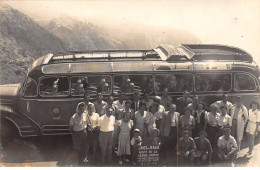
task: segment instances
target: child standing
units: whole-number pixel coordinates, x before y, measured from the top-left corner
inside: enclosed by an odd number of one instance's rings
[[[126,157],[126,155],[130,155],[131,154],[130,149],[130,130],[132,129],[133,125],[133,123],[131,119],[131,115],[130,114],[125,112],[124,114],[123,112],[123,119],[119,121],[119,128],[120,126],[119,134],[118,151],[119,160],[119,164],[122,164],[124,159],[125,162],[129,162],[129,161]]]
[[[139,129],[135,129],[133,133],[133,138],[131,139],[132,153],[132,164],[135,165],[136,165],[136,162],[138,153],[138,149],[141,145],[142,143],[142,139],[140,135],[140,131]]]

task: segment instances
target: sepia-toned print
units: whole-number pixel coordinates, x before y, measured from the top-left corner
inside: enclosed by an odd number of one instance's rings
[[[0,82],[0,166],[7,167],[255,167],[259,167],[260,134],[260,89],[259,50],[255,44],[259,44],[259,10],[255,7],[260,5],[258,1],[247,2],[243,0],[233,1],[208,2],[204,0],[192,1],[116,1],[0,1],[0,67],[1,71]]]

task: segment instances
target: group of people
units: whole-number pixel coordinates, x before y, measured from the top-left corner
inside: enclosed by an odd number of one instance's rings
[[[228,94],[223,94],[222,99],[210,105],[210,110],[196,95],[191,98],[189,92],[185,91],[183,96],[174,101],[168,94],[168,89],[164,88],[162,96],[151,97],[146,91],[142,99],[139,91],[135,91],[131,100],[126,99],[126,96],[122,91],[116,101],[112,96],[108,96],[105,102],[101,93],[98,93],[95,102],[90,102],[90,97],[88,93],[84,93],[84,101],[79,103],[76,109],[76,113],[71,117],[70,124],[74,148],[79,151],[83,161],[87,162],[90,157],[90,150],[92,150],[92,160],[96,163],[100,159],[102,165],[111,163],[113,152],[117,154],[119,158],[118,163],[121,164],[131,161],[133,165],[137,164],[138,149],[141,145],[152,146],[160,146],[160,157],[173,157],[178,166],[187,165],[210,165],[213,157],[215,157],[219,160],[229,162],[231,166],[239,151],[244,132],[245,125],[248,136],[248,140],[249,150],[246,157],[252,157],[254,142],[254,138],[257,134],[260,120],[259,105],[257,101],[253,101],[248,110],[241,102],[241,97],[237,96],[235,104],[228,102]],[[97,158],[98,148],[101,150],[101,159]]]

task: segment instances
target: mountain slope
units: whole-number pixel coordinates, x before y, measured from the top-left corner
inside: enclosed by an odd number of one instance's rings
[[[0,2],[0,35],[1,39],[0,44],[0,63],[1,73],[0,82],[1,84],[8,83],[14,83],[21,82],[24,78],[28,67],[32,62],[35,59],[44,54],[48,52],[57,51],[64,51],[66,48],[62,41],[58,38],[38,25],[38,24],[22,13]]]
[[[48,30],[61,39],[66,45],[70,50],[77,50],[75,51],[83,50],[114,49],[123,49],[128,48],[126,44],[117,40],[112,37],[109,37],[103,29],[90,23],[86,21],[80,21],[73,19],[69,17],[61,17],[63,18],[58,18],[51,20],[51,21],[44,29]]]
[[[156,47],[162,44],[167,44],[178,45],[182,43],[200,43],[200,40],[193,34],[187,31],[167,27],[153,26],[149,26],[138,23],[131,21],[120,21],[109,18],[97,18],[94,26],[94,21],[90,22],[85,20],[81,20],[69,17],[62,17],[58,18],[52,19],[49,23],[38,21],[45,29],[51,32],[62,40],[70,49],[77,50],[118,49],[151,49]]]

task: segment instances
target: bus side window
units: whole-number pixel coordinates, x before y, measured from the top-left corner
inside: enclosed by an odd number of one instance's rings
[[[81,96],[86,92],[90,94],[95,94],[100,93],[107,94],[111,94],[111,76],[89,75],[87,76],[76,76],[71,78],[71,94],[74,96],[81,95]]]
[[[78,76],[76,77],[72,77],[71,80],[71,93],[74,97],[74,95],[78,95],[82,96],[84,93],[84,77],[82,76]]]
[[[114,76],[114,87],[113,87],[115,95],[119,93],[117,92],[132,93],[135,91],[144,92],[144,91],[153,92],[153,76],[151,75],[118,75]]]
[[[37,96],[37,85],[35,81],[33,79],[29,78],[27,79],[29,80],[27,80],[23,96],[26,97],[33,97]]]
[[[236,91],[252,91],[256,90],[256,85],[254,80],[252,76],[247,74],[241,73],[237,73],[239,74],[235,74],[234,89]]]
[[[230,90],[231,88],[231,74],[197,74],[195,77],[195,90],[198,92],[210,92],[208,91],[217,92],[226,92]]]
[[[168,88],[168,91],[171,92],[184,92],[185,90],[190,91],[192,91],[192,75],[190,74],[162,74],[160,75],[156,75],[155,78],[155,92],[158,93],[162,93],[162,92],[164,88]]]
[[[68,96],[69,94],[69,82],[68,77],[46,77],[40,80],[40,95],[44,97],[64,96]]]

